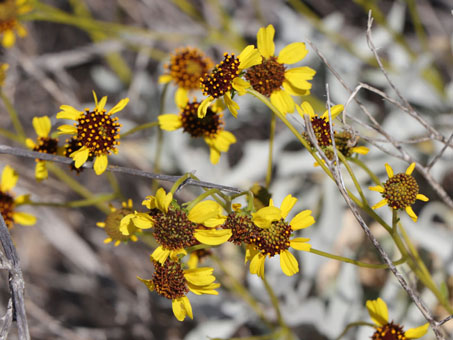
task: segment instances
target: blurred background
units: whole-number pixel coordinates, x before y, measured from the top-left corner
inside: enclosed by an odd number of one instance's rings
[[[31,122],[34,116],[48,115],[54,125],[60,105],[67,104],[78,108],[93,107],[92,89],[100,96],[107,95],[110,108],[125,96],[130,98],[130,104],[118,115],[123,131],[157,119],[161,105],[165,104],[165,113],[178,113],[173,99],[174,87],[164,96],[158,80],[174,48],[189,46],[200,48],[217,63],[225,51],[238,53],[248,44],[256,44],[256,33],[260,27],[273,24],[276,30],[276,53],[293,41],[311,42],[327,60],[327,66],[307,43],[309,54],[300,64],[317,70],[309,101],[320,114],[325,110],[327,83],[332,104],[346,104],[350,94],[328,67],[335,70],[352,91],[362,82],[372,85],[392,98],[397,98],[379,68],[366,40],[367,18],[371,9],[373,18],[373,41],[395,86],[416,110],[438,131],[448,137],[453,129],[453,28],[452,3],[448,0],[357,0],[353,1],[199,0],[58,0],[35,2],[34,10],[20,17],[29,34],[18,40],[13,48],[0,50],[1,62],[10,64],[3,90],[15,107],[28,137],[36,138]],[[262,335],[270,332],[243,299],[235,293],[229,274],[244,284],[270,319],[277,318],[260,279],[249,274],[238,247],[225,245],[215,250],[230,274],[216,268],[215,275],[222,284],[219,296],[190,296],[195,319],[178,322],[173,315],[170,301],[150,292],[135,276],[150,278],[153,270],[149,258],[152,249],[140,242],[119,245],[104,244],[105,234],[95,223],[105,219],[105,212],[94,206],[69,208],[58,205],[81,199],[80,195],[61,183],[56,174],[38,185],[34,179],[34,160],[1,155],[0,167],[10,164],[21,174],[15,193],[29,193],[36,205],[23,209],[39,217],[34,227],[14,226],[12,235],[19,254],[26,286],[26,305],[32,339],[123,339],[183,339],[188,340]],[[278,261],[270,261],[265,271],[280,301],[282,315],[298,339],[336,339],[350,322],[369,320],[364,301],[381,296],[389,305],[391,318],[409,328],[425,322],[393,277],[385,270],[364,269],[306,253],[298,253],[301,271],[292,277],[282,275]],[[159,173],[174,175],[194,172],[201,180],[246,189],[256,183],[263,184],[266,175],[270,118],[268,109],[254,98],[245,96],[237,99],[241,109],[237,119],[225,112],[226,129],[234,133],[237,141],[215,166],[209,162],[209,151],[203,141],[192,140],[180,131],[158,134],[156,128],[146,129],[122,139],[118,155],[111,157],[109,163],[151,172],[156,170],[156,153],[160,152]],[[288,193],[300,199],[292,212],[310,208],[318,223],[302,232],[314,248],[363,261],[380,263],[380,259],[345,205],[335,186],[323,173],[284,125],[279,123],[276,131],[273,180],[269,190],[278,206]],[[416,176],[422,193],[430,198],[430,202],[413,206],[420,219],[415,226],[406,215],[402,219],[434,277],[443,284],[443,291],[453,297],[453,214],[421,176]],[[361,90],[358,97],[384,128],[404,144],[404,148],[420,163],[427,164],[444,145],[429,138],[426,129],[400,109],[373,92]],[[95,194],[114,192],[113,206],[119,207],[123,199],[132,198],[137,210],[145,196],[152,194],[150,180],[119,173],[98,177],[88,169],[77,175],[61,165],[61,170]],[[366,139],[379,141],[380,136],[363,125],[351,123],[372,151],[362,158],[382,179],[386,179],[384,163],[390,163],[396,172],[404,172],[408,164],[367,144]],[[453,153],[450,147],[432,169],[432,176],[453,196]],[[371,327],[353,327],[342,339],[367,339],[374,333]],[[372,229],[392,257],[397,258],[391,241],[381,227],[371,224]],[[437,318],[448,316],[430,293],[421,290],[421,294]],[[200,188],[184,187],[177,199],[187,201],[201,193]],[[5,309],[9,298],[7,276],[3,273],[0,311]],[[5,108],[0,104],[0,127],[13,131],[13,126]],[[364,123],[368,120],[353,102],[348,108],[349,115]],[[357,170],[357,176],[365,188],[371,183],[365,172]],[[302,131],[304,121],[294,113],[290,121]],[[374,204],[380,200],[378,193],[366,192],[367,198]],[[4,136],[0,136],[0,144],[21,146]],[[383,218],[390,219],[390,209],[383,208],[379,212]],[[452,321],[444,329],[453,333]],[[161,182],[168,189],[172,183]],[[393,147],[382,143],[388,151]]]

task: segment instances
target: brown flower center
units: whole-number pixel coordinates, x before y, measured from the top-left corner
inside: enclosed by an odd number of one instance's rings
[[[170,75],[178,86],[189,90],[192,89],[200,89],[200,78],[212,68],[214,62],[197,49],[187,47],[176,50],[175,54],[171,55],[169,64],[164,66],[168,69]]]
[[[415,203],[417,195],[419,191],[419,187],[414,177],[411,176],[404,173],[399,173],[390,178],[385,182],[384,187],[384,191],[382,195],[388,202],[389,206],[396,210],[401,210]]]
[[[285,78],[285,66],[277,61],[277,59],[275,56],[271,56],[270,58],[263,60],[263,62],[248,69],[245,75],[245,77],[250,83],[253,89],[264,95],[268,97],[276,90],[280,89],[282,85]]]
[[[252,237],[251,241],[262,253],[263,255],[267,255],[272,258],[274,255],[279,254],[290,247],[290,243],[289,238],[292,232],[291,226],[284,221],[284,219],[280,219],[279,221],[274,221],[269,228],[264,229],[260,228],[256,236]]]
[[[222,129],[224,123],[222,119],[222,114],[218,114],[208,107],[205,117],[201,118],[202,119],[198,118],[197,110],[199,106],[200,102],[193,102],[187,104],[184,108],[180,114],[181,119],[183,128],[183,131],[189,133],[193,137],[212,137],[217,135]]]
[[[231,229],[232,235],[228,241],[233,243],[237,245],[241,245],[243,243],[249,244],[254,243],[259,232],[259,228],[252,222],[251,218],[247,215],[241,215],[235,212],[233,212],[228,215],[226,220],[222,227],[222,228],[227,229]]]
[[[116,140],[120,138],[119,132],[121,126],[118,122],[118,117],[112,118],[111,114],[107,114],[105,110],[99,111],[96,108],[93,112],[86,109],[76,124],[77,128],[77,137],[80,147],[85,146],[90,150],[90,156],[107,155],[112,152],[116,152],[116,145],[119,145],[119,141]]]
[[[38,137],[37,139],[37,143],[33,149],[35,151],[43,153],[51,154],[55,154],[57,153],[58,141],[57,139],[48,137]]]
[[[322,118],[318,116],[313,116],[311,119],[312,128],[318,143],[321,148],[327,147],[331,145],[332,145],[332,143],[330,131],[330,125],[329,121],[325,118]],[[306,135],[307,140],[308,138],[308,134],[303,134]]]
[[[398,324],[394,324],[393,322],[390,322],[378,328],[372,336],[371,339],[374,340],[405,340],[407,339],[405,335],[404,334],[403,328]]]
[[[169,299],[174,299],[182,297],[186,295],[189,291],[181,264],[170,259],[167,259],[163,265],[156,261],[153,261],[154,267],[154,272],[151,280],[154,284],[155,290],[158,294],[163,296]]]
[[[158,243],[162,245],[165,249],[174,250],[185,248],[198,244],[198,242],[193,235],[197,225],[189,220],[185,212],[181,210],[173,210],[169,209],[167,213],[153,213],[152,216],[155,221],[153,231],[153,235]]]
[[[204,96],[210,96],[216,98],[220,97],[232,89],[232,83],[233,79],[237,77],[240,73],[239,68],[240,60],[236,58],[234,54],[229,55],[228,53],[224,53],[224,60],[217,64],[211,74],[206,74],[200,79],[201,83],[201,88]]]
[[[13,217],[15,206],[14,200],[12,196],[2,191],[0,191],[0,212],[5,222],[6,226],[10,229],[13,225],[14,220]]]

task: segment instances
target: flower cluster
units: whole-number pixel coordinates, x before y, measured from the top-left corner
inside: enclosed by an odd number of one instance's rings
[[[3,47],[10,48],[15,44],[16,38],[16,33],[19,37],[23,37],[27,35],[27,32],[24,26],[20,23],[19,19],[20,15],[30,12],[32,8],[30,1],[26,0],[6,0],[0,2],[0,35],[2,42]]]

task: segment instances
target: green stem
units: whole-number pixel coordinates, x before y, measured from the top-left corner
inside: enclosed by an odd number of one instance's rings
[[[94,196],[91,198],[86,199],[67,202],[28,202],[27,204],[34,206],[42,206],[63,207],[68,207],[75,208],[89,206],[99,203],[108,202],[115,198],[117,195],[110,193],[105,193],[107,194],[102,194]]]
[[[255,312],[261,320],[265,323],[267,327],[271,328],[273,327],[271,323],[267,318],[264,313],[262,308],[252,295],[250,294],[249,290],[242,285],[229,271],[223,263],[216,255],[212,254],[211,257],[216,264],[219,268],[228,278],[228,280],[231,284],[231,290],[241,296],[250,306]]]
[[[55,164],[48,162],[46,165],[48,170],[53,174],[60,180],[66,184],[74,191],[83,197],[87,199],[93,199],[94,195],[91,192],[78,182],[67,174],[59,167]],[[100,202],[96,202],[95,206],[106,214],[110,212],[108,205]]]
[[[143,130],[157,126],[159,126],[159,123],[157,122],[149,122],[137,126],[124,133],[121,134],[121,138],[125,138],[127,136],[139,131]]]
[[[340,159],[346,168],[358,192],[361,198],[364,205],[368,205],[368,204],[367,200],[359,183],[346,158],[342,153],[338,151],[337,154]]]
[[[23,144],[23,141],[21,137],[14,133],[8,130],[1,128],[0,129],[0,135],[1,135],[13,141]]]
[[[336,260],[347,263],[353,264],[360,267],[366,268],[383,269],[387,269],[389,265],[385,264],[375,264],[367,263],[355,260],[349,258],[336,255],[319,250],[312,248],[311,248],[309,252],[328,258]],[[406,258],[402,256],[399,260],[392,262],[395,266],[406,262]]]
[[[192,201],[186,207],[189,212],[193,207],[204,199],[209,196],[211,196],[216,193],[217,193],[218,190],[216,189],[211,189],[207,190]]]
[[[397,223],[403,237],[404,241],[412,255],[421,273],[422,277],[418,277],[428,286],[429,285],[431,291],[435,294],[439,301],[447,310],[451,314],[453,314],[453,308],[445,298],[445,297],[441,292],[435,283],[429,271],[420,256],[417,249],[413,244],[406,232],[401,222]]]
[[[269,145],[269,150],[268,161],[267,172],[265,182],[266,189],[269,189],[272,178],[273,157],[273,150],[275,133],[276,121],[276,117],[274,113],[272,113],[271,116],[270,130]]]
[[[275,310],[277,317],[278,324],[283,328],[288,328],[282,317],[281,310],[280,311],[279,301],[274,292],[272,288],[265,277],[263,275],[262,280],[263,282],[266,290],[270,298],[272,304]]]
[[[381,185],[381,182],[377,176],[369,169],[367,165],[360,160],[360,159],[354,157],[349,159],[356,164],[364,170],[370,177],[373,182],[377,185]]]
[[[26,137],[24,130],[18,116],[18,114],[11,102],[5,94],[0,90],[0,96],[7,110],[15,130],[21,141],[24,141]]]

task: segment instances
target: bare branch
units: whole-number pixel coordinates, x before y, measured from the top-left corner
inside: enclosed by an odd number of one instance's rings
[[[70,164],[74,161],[71,158],[43,153],[33,151],[21,148],[7,146],[5,145],[0,145],[0,154],[8,154],[22,157],[45,160],[65,164]],[[181,176],[175,176],[156,174],[136,169],[129,168],[112,165],[108,165],[107,171],[132,175],[142,177],[153,179],[161,181],[176,182]],[[185,185],[189,185],[207,188],[213,188],[228,192],[237,193],[243,192],[242,190],[233,187],[220,185],[213,183],[195,180],[190,178],[185,183]],[[93,168],[93,162],[87,162],[81,167],[86,168]]]

